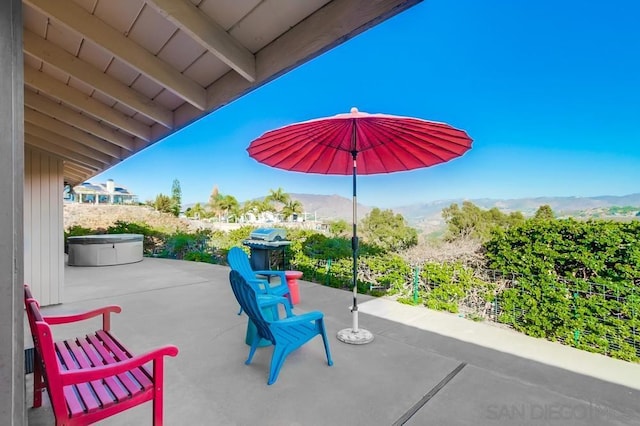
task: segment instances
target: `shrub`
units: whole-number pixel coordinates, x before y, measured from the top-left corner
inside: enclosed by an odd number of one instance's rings
[[[490,265],[505,273],[514,274],[518,279],[498,296],[499,321],[512,325],[516,329],[529,335],[561,341],[576,347],[628,360],[640,360],[640,334],[637,329],[640,322],[640,297],[637,280],[640,275],[640,221],[626,223],[606,221],[546,220],[534,219],[519,227],[496,231],[485,246]]]
[[[68,239],[69,237],[89,235],[93,235],[98,233],[97,231],[92,229],[83,227],[79,225],[74,225],[64,232],[64,252],[68,254]]]
[[[145,224],[141,224],[123,221],[116,221],[113,225],[108,227],[106,231],[107,234],[139,234],[143,235],[143,251],[145,255],[150,255],[155,254],[162,250],[166,243],[167,235],[163,232],[153,228]]]
[[[200,258],[211,257],[210,253],[206,253],[209,248],[208,243],[210,232],[208,231],[199,231],[195,233],[178,232],[168,237],[163,252],[162,257],[168,257],[176,259],[184,259],[187,254],[192,258],[199,257],[194,253],[201,253]]]
[[[420,275],[421,283],[420,292],[421,299],[426,306],[432,309],[449,311],[457,314],[463,306],[475,316],[484,318],[487,314],[486,308],[494,298],[495,285],[477,277],[474,270],[459,263],[429,263],[422,264]]]

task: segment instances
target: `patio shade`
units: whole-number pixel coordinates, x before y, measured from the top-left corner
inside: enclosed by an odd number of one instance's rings
[[[377,174],[411,170],[431,166],[448,161],[465,153],[471,146],[472,139],[463,131],[444,123],[384,114],[366,114],[353,107],[350,113],[293,124],[267,132],[251,143],[248,149],[249,155],[257,161],[276,168],[307,173],[342,175],[349,175],[353,173],[353,153],[357,153],[357,172],[362,175]]]
[[[341,175],[353,175],[353,231],[352,244],[353,266],[353,326],[338,333],[338,338],[348,343],[366,343],[374,339],[370,333],[358,328],[357,305],[357,252],[358,248],[357,225],[357,203],[356,178],[357,174],[369,175],[411,170],[440,164],[460,156],[471,148],[472,140],[465,131],[457,129],[447,124],[415,118],[381,114],[371,114],[360,112],[355,107],[349,113],[297,123],[267,132],[252,142],[247,149],[250,156],[259,162],[276,168],[306,173]]]

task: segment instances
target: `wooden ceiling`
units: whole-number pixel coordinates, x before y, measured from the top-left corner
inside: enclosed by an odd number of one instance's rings
[[[23,18],[24,32],[24,95],[25,145],[54,154],[64,159],[64,180],[70,184],[78,184],[103,171],[187,125],[388,18],[417,4],[420,0],[75,0],[24,0]]]

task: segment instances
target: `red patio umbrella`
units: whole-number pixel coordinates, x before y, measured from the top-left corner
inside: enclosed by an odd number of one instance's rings
[[[352,108],[350,113],[337,115],[293,124],[267,132],[251,143],[247,150],[250,156],[259,162],[276,168],[307,173],[343,175],[353,175],[353,233],[352,242],[353,264],[353,328],[341,330],[337,338],[348,343],[367,343],[373,339],[371,333],[358,327],[357,286],[357,252],[358,248],[357,225],[357,203],[356,174],[376,174],[404,171],[431,166],[448,161],[464,154],[471,146],[472,140],[466,133],[447,124],[414,118],[381,114],[366,114]]]

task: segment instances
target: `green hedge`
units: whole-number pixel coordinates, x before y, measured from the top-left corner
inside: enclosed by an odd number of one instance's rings
[[[358,264],[358,292],[394,295],[400,302],[425,305],[430,308],[463,314],[472,319],[491,319],[507,324],[528,335],[558,341],[583,349],[630,361],[640,361],[640,290],[637,283],[640,273],[640,221],[625,223],[619,222],[531,219],[522,225],[495,231],[485,246],[487,267],[500,273],[489,278],[480,270],[475,270],[460,263],[428,263],[409,265],[399,255],[365,244],[360,245]],[[285,249],[286,268],[301,270],[306,279],[334,287],[350,289],[352,285],[351,239],[345,238],[330,238],[315,231],[288,229],[288,238],[293,243]],[[228,248],[241,245],[253,229],[250,225],[230,232],[218,231],[167,235],[139,224],[119,223],[108,230],[112,233],[130,232],[145,234],[145,252],[161,256],[224,264]],[[65,235],[84,235],[97,232],[81,228],[73,228]]]
[[[637,279],[640,275],[640,221],[626,223],[605,221],[550,220],[542,221],[530,220],[520,227],[497,231],[485,246],[491,267],[516,277],[509,288],[497,295],[495,310],[499,321],[511,325],[516,329],[529,335],[560,341],[579,348],[627,360],[640,361],[640,292]]]

